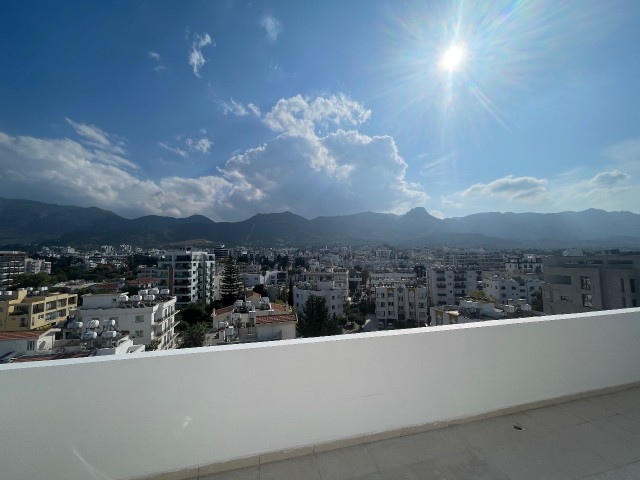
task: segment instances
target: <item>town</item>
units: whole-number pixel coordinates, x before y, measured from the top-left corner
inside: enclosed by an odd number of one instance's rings
[[[255,248],[223,245],[215,248],[184,247],[165,249],[144,249],[130,245],[105,245],[90,252],[69,247],[30,247],[29,251],[0,251],[0,363],[47,360],[264,341],[433,326],[636,307],[639,301],[636,280],[640,271],[640,254],[615,250],[588,252],[576,249],[530,252],[443,247],[398,249],[388,245],[323,248]]]

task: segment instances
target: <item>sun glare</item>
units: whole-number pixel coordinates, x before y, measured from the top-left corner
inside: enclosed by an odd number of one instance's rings
[[[466,51],[464,47],[458,44],[454,44],[444,51],[439,60],[438,66],[441,71],[448,72],[453,72],[460,69],[464,64],[466,56]]]

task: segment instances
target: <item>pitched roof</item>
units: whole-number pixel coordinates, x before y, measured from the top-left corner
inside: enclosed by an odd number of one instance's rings
[[[263,324],[284,323],[288,323],[297,322],[297,316],[293,313],[288,314],[260,316],[256,318],[256,324]]]
[[[49,333],[49,330],[43,331],[31,330],[29,331],[1,332],[0,333],[0,341],[25,340],[33,339],[38,338],[45,335]]]

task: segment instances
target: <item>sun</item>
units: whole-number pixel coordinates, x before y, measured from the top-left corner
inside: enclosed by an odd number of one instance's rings
[[[464,46],[459,44],[453,44],[444,51],[440,57],[438,64],[438,68],[442,71],[451,73],[460,69],[464,65],[466,58],[466,50]]]

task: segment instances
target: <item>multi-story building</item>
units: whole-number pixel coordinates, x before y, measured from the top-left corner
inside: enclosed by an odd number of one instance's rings
[[[447,265],[456,269],[470,268],[484,270],[500,270],[504,268],[505,263],[502,253],[495,251],[490,251],[483,249],[466,249],[445,247],[434,250],[431,254],[439,265]]]
[[[415,326],[426,325],[428,320],[428,307],[427,288],[423,286],[408,286],[403,283],[391,283],[384,286],[379,286],[375,288],[376,315],[379,328],[394,328],[400,322],[406,322],[414,324]]]
[[[0,289],[6,289],[11,287],[14,278],[19,275],[25,274],[25,267],[27,255],[25,252],[17,251],[0,251]]]
[[[295,274],[294,281],[295,282],[311,283],[312,284],[328,282],[333,282],[333,286],[342,290],[343,302],[348,297],[349,281],[349,273],[347,269],[339,268],[329,268],[321,271],[306,271]]]
[[[177,300],[175,296],[170,295],[169,290],[150,289],[139,291],[139,295],[128,296],[124,294],[90,294],[82,297],[83,303],[78,312],[80,321],[85,322],[97,321],[100,326],[106,321],[113,322],[116,331],[128,331],[135,345],[156,346],[157,350],[176,348],[178,333],[175,328],[179,322],[175,319]]]
[[[334,281],[319,281],[315,282],[299,282],[293,289],[293,295],[294,307],[299,314],[303,313],[304,307],[310,296],[317,296],[325,299],[329,315],[335,314],[338,318],[344,316],[344,304],[346,297],[343,288],[335,285]]]
[[[38,290],[30,289],[19,289],[15,291],[8,291],[0,292],[0,331],[13,332],[35,330],[42,330],[56,325],[67,320],[71,311],[77,308],[77,294],[72,294],[49,292],[46,286]]]
[[[389,272],[374,272],[370,272],[369,279],[369,283],[372,288],[380,286],[391,282],[410,283],[416,283],[416,273],[413,271],[409,271],[401,272],[403,271]]]
[[[535,293],[540,291],[542,282],[538,277],[534,276],[526,277],[516,276],[509,278],[503,276],[493,275],[495,276],[483,280],[483,288],[486,294],[501,303],[506,304],[511,300],[524,300],[530,305],[532,301],[532,297]]]
[[[427,271],[427,282],[429,293],[429,300],[431,305],[454,305],[458,303],[459,299],[468,295],[475,290],[479,290],[483,289],[482,270],[451,269],[444,267],[437,267]]]
[[[542,273],[543,267],[542,257],[532,254],[526,254],[524,255],[510,255],[506,258],[505,265],[506,272],[536,273]]]
[[[47,274],[51,274],[51,270],[52,266],[51,262],[40,259],[33,259],[27,258],[25,261],[25,274],[37,274],[42,273]]]
[[[544,284],[542,285],[544,313],[549,314],[577,313],[590,311],[637,307],[640,302],[640,255],[597,255],[593,256],[553,256],[544,258]]]
[[[158,266],[155,272],[157,285],[161,289],[168,289],[170,294],[177,296],[177,308],[182,308],[192,303],[201,302],[207,304],[213,301],[215,297],[215,255],[202,251],[196,251],[189,248],[178,250],[168,251],[158,259]]]

